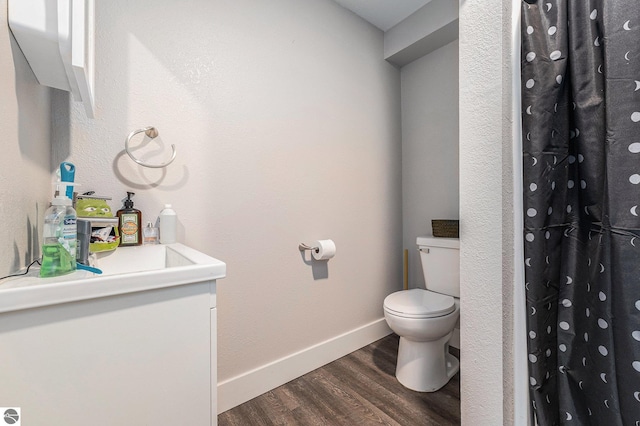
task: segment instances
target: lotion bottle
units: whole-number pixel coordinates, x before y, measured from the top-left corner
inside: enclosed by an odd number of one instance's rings
[[[171,204],[165,204],[164,209],[159,213],[160,241],[161,244],[169,244],[177,242],[177,214],[172,208]]]
[[[131,198],[135,194],[132,192],[127,192],[127,197],[124,203],[124,208],[117,211],[117,216],[119,220],[120,238],[120,242],[119,246],[136,246],[142,244],[141,230],[142,216],[140,211],[134,208],[134,204]]]

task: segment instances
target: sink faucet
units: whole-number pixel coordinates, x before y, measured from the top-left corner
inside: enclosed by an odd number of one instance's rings
[[[90,219],[77,218],[77,240],[78,238],[76,257],[76,261],[84,265],[88,265],[89,259],[90,250],[91,228],[91,223]]]
[[[90,249],[92,227],[102,227],[110,225],[117,226],[118,224],[118,217],[78,217],[76,222],[77,224],[77,241],[78,239],[76,254],[76,262],[89,266],[89,259],[91,254]]]

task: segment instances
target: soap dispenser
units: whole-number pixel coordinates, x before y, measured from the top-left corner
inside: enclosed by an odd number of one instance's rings
[[[40,272],[40,277],[52,277],[67,274],[76,270],[76,250],[77,236],[76,213],[72,206],[72,201],[61,193],[52,200],[51,205],[45,213],[43,232],[42,260]]]
[[[127,192],[127,197],[124,202],[124,208],[117,211],[117,215],[119,223],[120,237],[120,242],[119,246],[136,246],[142,244],[141,231],[142,216],[140,211],[134,208],[134,204],[131,198],[135,194],[132,192]]]

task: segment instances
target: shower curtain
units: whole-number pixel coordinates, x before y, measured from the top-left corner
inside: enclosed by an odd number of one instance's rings
[[[525,280],[531,404],[538,425],[640,425],[640,3],[630,0],[522,0],[522,106],[523,132]]]

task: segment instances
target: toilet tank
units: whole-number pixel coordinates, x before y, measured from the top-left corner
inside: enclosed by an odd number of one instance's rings
[[[428,290],[458,298],[460,297],[460,277],[459,254],[459,239],[453,238],[417,237],[417,241],[426,288]]]

